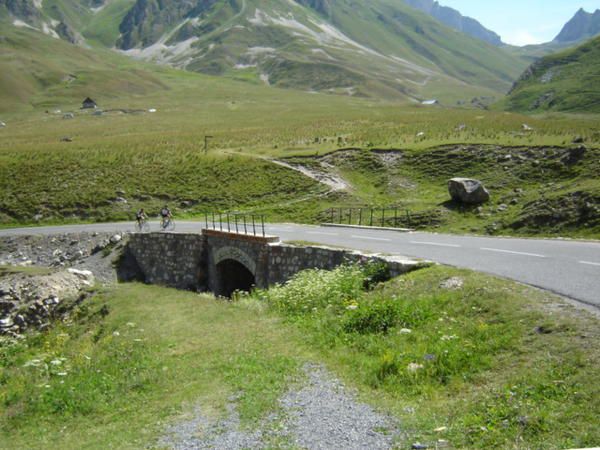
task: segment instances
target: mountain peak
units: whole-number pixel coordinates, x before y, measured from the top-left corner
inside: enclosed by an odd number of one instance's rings
[[[593,13],[588,13],[584,8],[580,8],[573,17],[563,28],[553,41],[556,42],[563,43],[578,42],[589,39],[599,34],[600,34],[600,9],[598,9]]]

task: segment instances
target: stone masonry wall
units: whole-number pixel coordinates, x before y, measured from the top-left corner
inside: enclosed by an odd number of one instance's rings
[[[145,234],[135,234],[131,235],[127,248],[130,254],[135,260],[147,283],[167,286],[181,289],[194,290],[202,289],[206,284],[207,275],[205,270],[205,237],[199,234],[149,233]]]
[[[370,255],[352,251],[312,246],[300,247],[278,244],[270,246],[269,263],[269,273],[268,284],[284,283],[300,271],[313,268],[330,270],[344,263],[365,262],[369,261],[385,263],[389,268],[392,278],[414,270],[422,265],[414,261],[390,256]]]

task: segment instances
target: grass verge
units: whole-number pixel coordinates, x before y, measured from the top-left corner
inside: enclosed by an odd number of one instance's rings
[[[136,284],[119,285],[94,297],[68,321],[50,331],[10,345],[0,344],[0,438],[15,448],[138,448],[155,444],[172,421],[200,405],[205,415],[222,416],[230,396],[235,395],[244,425],[252,428],[277,406],[277,400],[304,361],[323,361],[349,385],[357,388],[363,399],[398,417],[404,434],[400,449],[417,440],[435,445],[440,438],[456,448],[571,448],[597,445],[600,440],[597,419],[599,415],[600,357],[597,319],[565,306],[550,294],[485,275],[443,267],[431,267],[381,284],[382,271],[343,267],[331,272],[309,271],[301,273],[290,283],[227,303],[207,296]],[[453,288],[440,286],[453,277],[462,280],[447,284]]]

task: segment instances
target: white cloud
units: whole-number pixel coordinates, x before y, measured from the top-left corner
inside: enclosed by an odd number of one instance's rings
[[[526,30],[515,30],[505,36],[504,37],[505,42],[512,45],[519,46],[531,45],[535,44],[539,44],[543,43],[547,41],[544,37],[533,35],[530,31]]]

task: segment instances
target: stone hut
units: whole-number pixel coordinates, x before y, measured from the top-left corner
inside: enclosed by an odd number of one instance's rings
[[[81,109],[95,109],[98,107],[97,106],[96,102],[92,99],[88,97],[82,102],[82,106]]]

